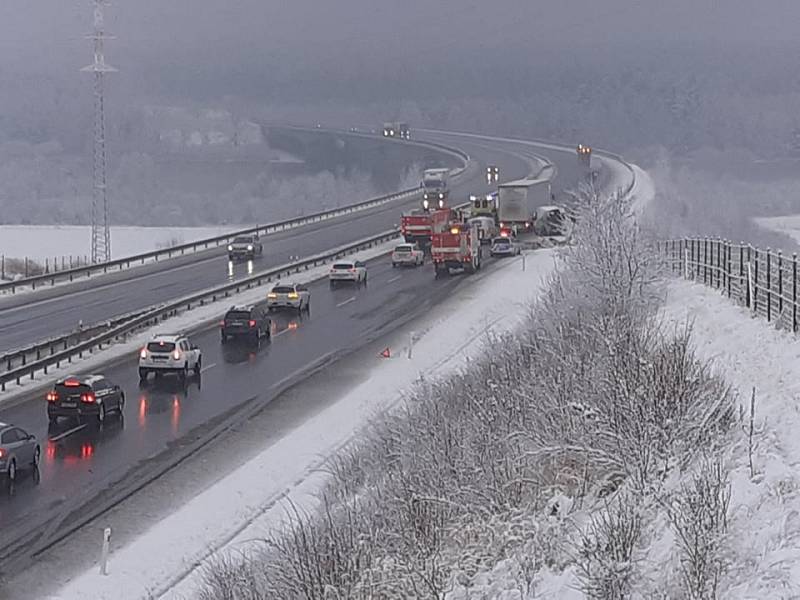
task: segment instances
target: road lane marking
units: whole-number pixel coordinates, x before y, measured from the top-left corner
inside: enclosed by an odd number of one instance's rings
[[[58,441],[72,434],[82,430],[86,428],[86,424],[82,424],[72,429],[62,433],[57,436],[49,438],[49,441],[54,442]]]
[[[212,363],[212,364],[206,366],[202,368],[201,367],[200,373],[203,373],[218,365],[216,363]]]
[[[354,296],[336,305],[337,307],[341,307],[346,305],[356,300],[356,297]]]
[[[387,280],[387,283],[391,283],[400,279],[403,276],[399,275]]]

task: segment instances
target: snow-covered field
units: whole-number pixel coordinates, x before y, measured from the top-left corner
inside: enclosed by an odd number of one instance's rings
[[[68,265],[70,256],[81,259],[90,255],[91,226],[50,226],[0,225],[0,254],[8,258],[28,258],[43,264],[46,259],[50,261],[57,259],[60,268],[63,257]],[[174,245],[216,236],[232,231],[245,228],[246,224],[214,227],[111,227],[112,259],[122,258]]]
[[[371,370],[369,379],[351,391],[336,403],[235,471],[180,510],[166,518],[136,540],[111,555],[109,576],[101,576],[96,567],[69,582],[55,598],[66,600],[86,598],[124,600],[148,597],[177,599],[193,597],[199,574],[210,553],[221,548],[240,549],[260,533],[283,522],[288,500],[300,506],[309,506],[323,478],[317,470],[325,458],[348,441],[369,418],[397,401],[404,390],[415,383],[423,373],[427,376],[442,374],[460,367],[468,357],[480,352],[489,332],[497,333],[513,329],[526,316],[529,301],[542,289],[543,279],[554,266],[552,251],[541,250],[527,255],[524,273],[520,259],[506,261],[474,278],[471,284],[410,328],[417,332],[411,358],[407,357],[408,332],[404,332],[390,344],[393,356]]]
[[[760,217],[754,219],[757,224],[763,227],[789,236],[800,244],[800,215],[786,215],[788,216],[770,217]]]

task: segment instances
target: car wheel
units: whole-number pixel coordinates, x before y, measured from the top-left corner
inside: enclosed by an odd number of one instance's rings
[[[199,375],[201,371],[202,367],[202,357],[198,357],[194,367],[194,373],[195,375]]]
[[[57,425],[58,421],[58,417],[54,415],[48,415],[48,421],[50,425]]]
[[[305,308],[305,312],[308,314],[310,314],[310,299],[306,304]]]
[[[397,263],[393,262],[392,263],[392,268],[396,268],[397,267]]]
[[[368,276],[366,272],[364,275],[363,281],[364,285],[367,285],[367,282]]]
[[[6,475],[8,482],[13,482],[16,480],[16,476],[17,472],[16,463],[15,459],[12,459],[8,467]]]
[[[99,405],[99,408],[96,419],[98,424],[101,425],[104,423],[106,414],[105,405],[102,401]]]
[[[125,401],[125,396],[123,392],[120,396],[118,403],[117,410],[118,414],[121,416],[124,410],[126,399]]]
[[[186,380],[188,378],[188,374],[189,370],[188,367],[188,363],[185,363],[183,369],[179,372],[179,376],[182,380]]]
[[[139,377],[140,381],[142,381],[146,380],[148,375],[148,371],[146,369],[140,368],[139,371]]]
[[[332,279],[329,283],[330,290],[335,288],[335,283]]]
[[[31,465],[35,468],[39,467],[41,451],[39,446],[37,444],[37,446],[34,452],[34,456]]]

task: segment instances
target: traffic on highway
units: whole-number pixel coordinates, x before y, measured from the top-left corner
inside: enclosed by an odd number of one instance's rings
[[[504,209],[503,182],[524,182],[513,189],[517,206],[539,163],[528,147],[457,138],[458,147],[481,160],[480,168],[462,182],[450,183],[440,170],[426,174],[420,186],[428,195],[403,205],[356,214],[349,219],[262,238],[250,236],[235,239],[223,252],[168,268],[146,270],[106,282],[97,277],[82,288],[39,300],[34,294],[22,305],[0,308],[3,345],[13,346],[65,330],[78,320],[92,322],[218,284],[222,280],[280,264],[289,256],[309,255],[372,232],[400,225],[405,239],[386,256],[365,262],[343,258],[331,263],[327,277],[307,284],[285,279],[265,290],[262,302],[245,305],[234,304],[221,312],[214,326],[185,331],[160,331],[136,353],[91,372],[56,378],[44,394],[32,394],[0,411],[0,472],[5,480],[0,501],[0,561],[25,561],[38,550],[69,533],[180,461],[182,440],[204,440],[215,427],[223,428],[248,409],[268,410],[273,398],[314,370],[364,346],[426,312],[451,295],[467,278],[447,276],[456,272],[472,274],[494,261],[519,254],[525,233],[533,230],[537,206],[553,203],[566,188],[563,181],[547,181],[546,192],[518,222],[500,222]],[[550,154],[561,176],[574,170],[574,156],[564,150]],[[438,133],[430,138],[443,143],[456,140]]]

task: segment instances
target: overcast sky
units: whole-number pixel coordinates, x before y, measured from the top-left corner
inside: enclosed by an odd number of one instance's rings
[[[540,46],[589,45],[608,43],[609,38],[632,44],[702,42],[721,47],[733,43],[770,44],[796,40],[800,26],[800,3],[795,0],[552,0],[545,2],[530,0],[344,0],[117,0],[107,11],[108,28],[120,38],[108,45],[108,62],[129,69],[158,69],[163,63],[193,67],[236,55],[248,63],[262,56],[305,64],[354,59],[367,52],[373,60],[411,55],[421,60],[438,60],[443,54],[452,59],[464,47],[515,50]],[[60,69],[79,68],[90,61],[89,42],[81,38],[91,27],[91,3],[87,0],[1,0],[0,5],[0,67],[11,70],[48,65]]]

